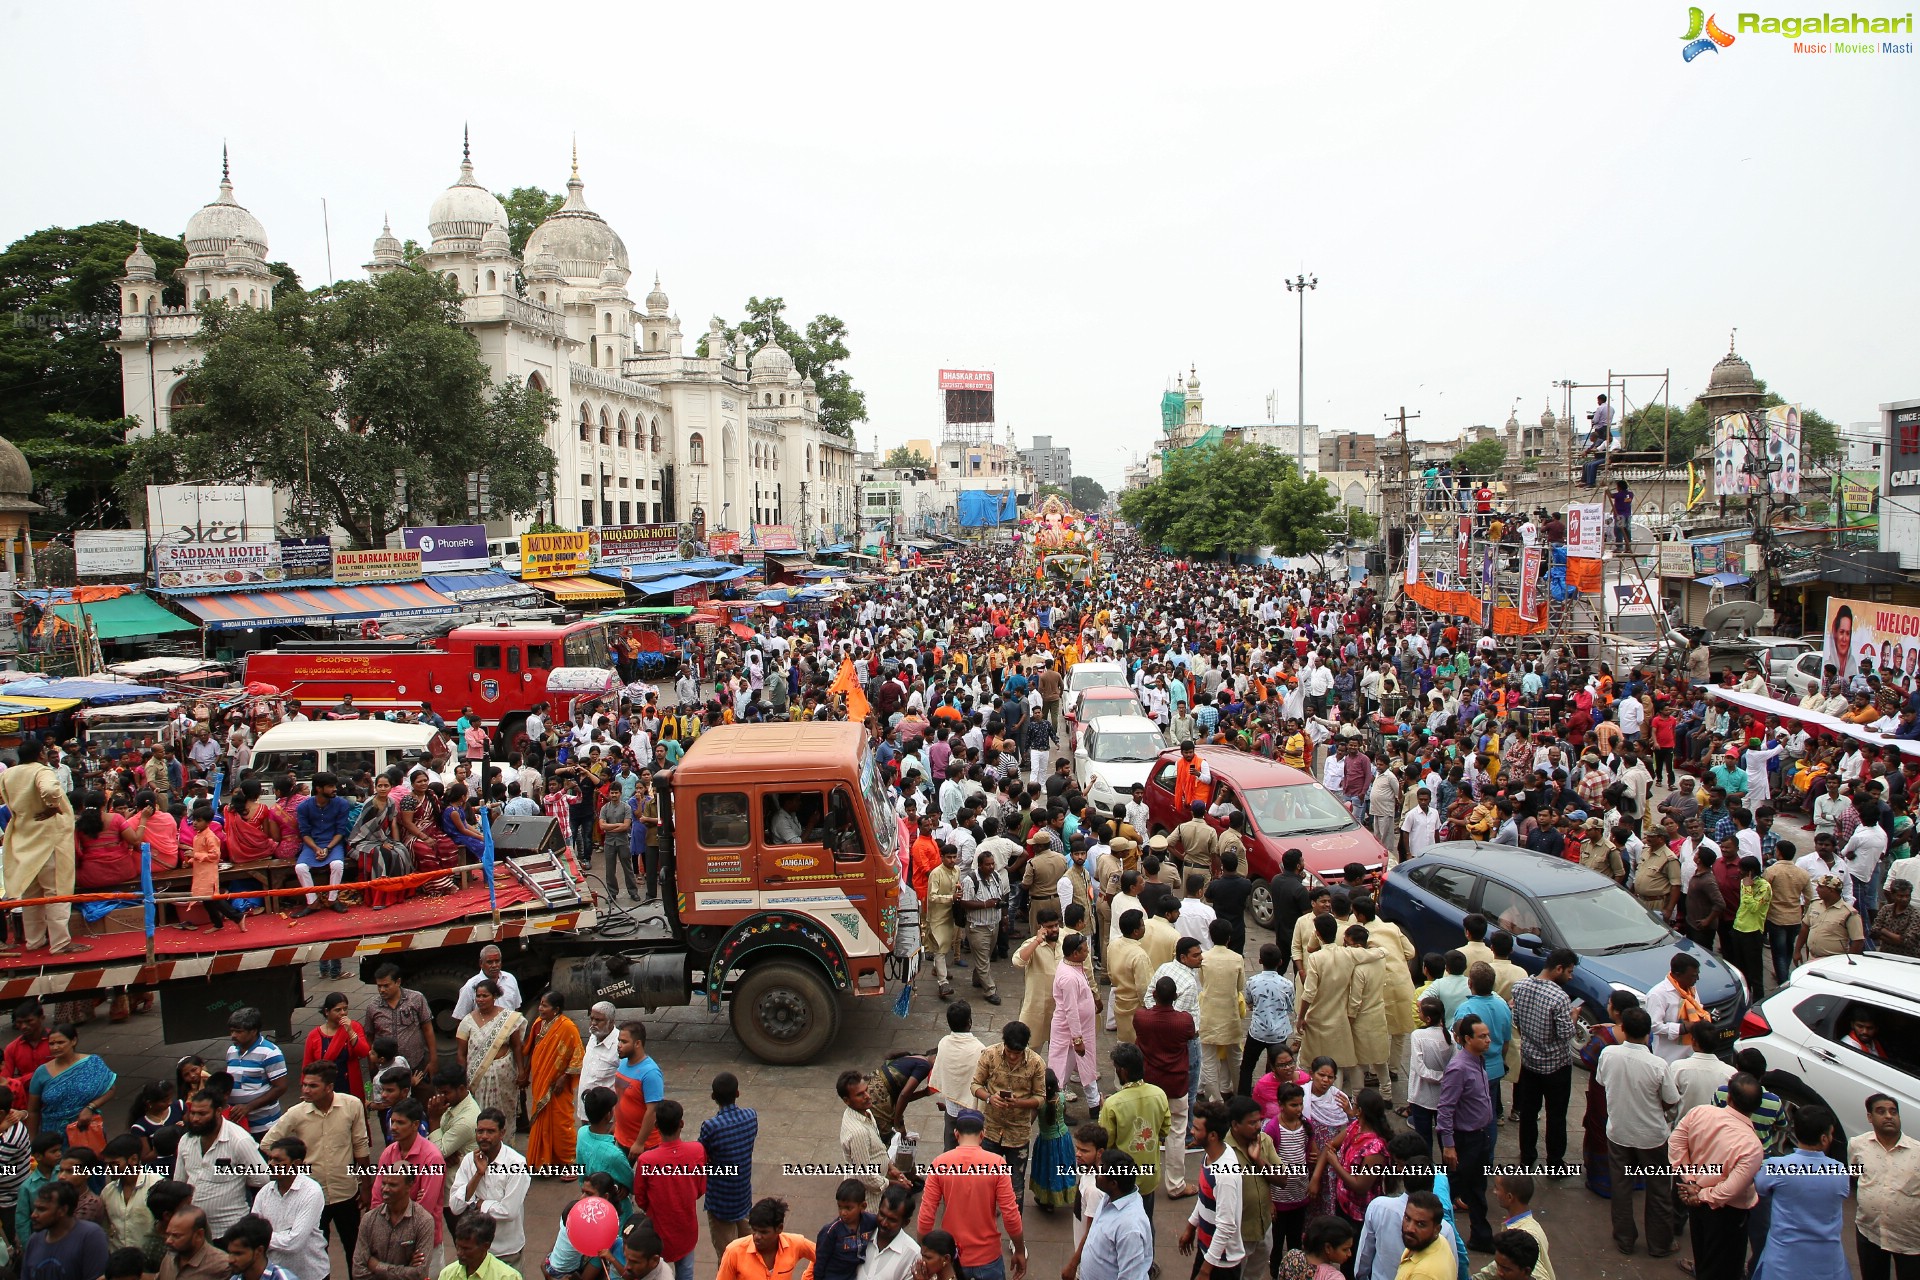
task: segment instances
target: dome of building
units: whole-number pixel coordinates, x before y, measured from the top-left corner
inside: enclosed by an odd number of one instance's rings
[[[482,237],[480,245],[481,254],[488,256],[511,257],[511,241],[505,221],[493,223]]]
[[[1190,366],[1190,375],[1186,382],[1186,389],[1191,392],[1196,392],[1200,389],[1201,383],[1197,376],[1197,366]]]
[[[400,265],[403,261],[403,244],[391,234],[390,221],[383,217],[383,231],[375,240],[373,251],[375,264],[383,266]]]
[[[1556,426],[1557,420],[1549,404],[1543,411],[1539,421],[1542,429],[1551,432]]]
[[[135,250],[124,260],[126,279],[145,282],[156,280],[157,263],[145,250],[142,238],[137,237]]]
[[[1708,384],[1709,391],[1727,394],[1758,394],[1758,388],[1750,365],[1730,345],[1729,352],[1713,368]]]
[[[1505,425],[1507,431],[1510,435],[1518,432],[1520,423],[1517,418],[1517,410],[1510,411],[1510,415]]]
[[[795,367],[790,355],[771,338],[768,343],[753,355],[751,362],[751,380],[785,380]]]
[[[463,139],[463,158],[458,179],[435,200],[429,210],[427,221],[433,244],[437,247],[448,241],[479,241],[493,225],[507,222],[507,213],[498,199],[475,179],[469,144]]]
[[[651,313],[665,313],[669,307],[669,299],[662,289],[658,273],[656,273],[653,288],[646,297],[646,308]]]
[[[30,465],[21,451],[8,440],[0,437],[0,511],[40,510],[30,499],[33,488],[33,479]]]
[[[250,212],[235,201],[224,147],[222,176],[217,197],[189,218],[183,236],[190,258],[217,258],[225,256],[229,246],[235,239],[244,237],[258,247],[259,256],[264,258],[268,242],[263,225]]]
[[[557,259],[561,276],[570,281],[584,283],[597,281],[609,256],[619,269],[621,285],[630,277],[628,253],[623,241],[604,219],[586,205],[577,163],[567,185],[568,195],[564,205],[536,228],[527,241],[526,254],[549,252]]]

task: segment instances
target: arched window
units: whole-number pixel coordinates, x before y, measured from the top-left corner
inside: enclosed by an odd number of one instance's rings
[[[618,416],[617,425],[617,444],[623,450],[629,447],[630,439],[627,419],[623,410]]]
[[[649,340],[649,349],[658,351],[660,345],[660,336],[658,331],[653,331],[648,334]]]
[[[580,409],[581,419],[579,429],[579,437],[582,442],[590,442],[592,438],[591,429],[592,420],[589,406],[583,402]]]
[[[237,288],[230,288],[227,299],[229,303],[238,304],[239,300],[239,296]]]
[[[657,454],[661,448],[661,439],[657,419],[649,419],[649,447],[651,452]]]
[[[486,289],[489,293],[495,291],[497,287],[497,273],[493,270],[489,269],[486,274]]]
[[[541,304],[545,304],[548,300],[546,290],[540,290],[537,295],[538,300]]]
[[[529,390],[546,391],[546,385],[543,378],[538,371],[528,373],[526,380],[526,385]]]
[[[813,448],[811,444],[808,444],[805,449],[806,469],[811,472],[813,465]]]
[[[199,291],[197,300],[203,303],[211,300],[211,292],[203,286]]]
[[[602,333],[613,333],[613,315],[610,311],[603,314],[603,326]]]
[[[693,465],[702,465],[706,464],[704,439],[703,435],[696,432],[689,437],[689,462]]]
[[[607,409],[603,406],[599,412],[600,443],[604,445],[612,444],[612,436],[611,419]]]
[[[169,419],[180,410],[190,407],[197,403],[189,394],[187,383],[183,380],[175,385],[169,394],[168,401],[168,415]]]
[[[158,296],[150,293],[147,297],[145,311],[150,315],[155,314],[158,309]]]

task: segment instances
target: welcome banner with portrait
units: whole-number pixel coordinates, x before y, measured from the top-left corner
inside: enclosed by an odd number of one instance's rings
[[[1875,672],[1891,670],[1913,677],[1920,676],[1920,607],[1886,604],[1830,597],[1828,602],[1823,662],[1837,668],[1842,679],[1849,678],[1869,663]]]

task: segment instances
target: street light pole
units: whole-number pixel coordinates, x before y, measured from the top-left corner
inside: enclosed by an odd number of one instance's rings
[[[1317,288],[1317,278],[1303,273],[1293,279],[1285,281],[1288,291],[1299,293],[1299,356],[1298,373],[1299,393],[1296,426],[1296,465],[1298,474],[1304,477],[1304,302],[1306,290]]]

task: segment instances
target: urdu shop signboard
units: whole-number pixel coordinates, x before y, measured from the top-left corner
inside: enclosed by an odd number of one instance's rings
[[[163,588],[186,587],[230,587],[276,583],[283,580],[279,542],[253,542],[161,544],[151,548],[156,585]]]

